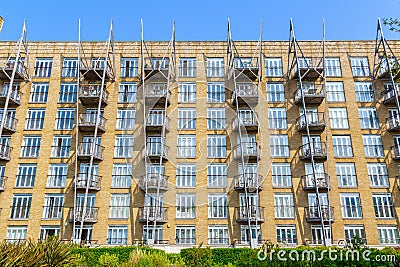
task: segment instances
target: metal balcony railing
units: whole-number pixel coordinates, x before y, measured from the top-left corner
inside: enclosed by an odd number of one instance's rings
[[[4,124],[3,131],[14,132],[16,132],[16,128],[18,120],[14,118],[16,117],[15,116],[7,114],[6,114],[4,118]],[[1,112],[0,110],[0,121],[1,121],[3,114],[2,110]]]
[[[390,104],[395,103],[395,91],[394,91],[392,86],[390,85],[384,89],[381,93],[381,97],[383,98],[383,104]],[[396,86],[397,95],[400,96],[400,87],[397,83]]]
[[[95,113],[80,113],[79,116],[78,125],[81,131],[94,131],[96,124],[97,114]],[[100,115],[99,117],[98,130],[105,132],[107,119]]]
[[[4,191],[5,189],[6,181],[8,177],[4,176],[0,176],[0,192]]]
[[[80,142],[78,145],[78,157],[85,158],[90,158],[92,154],[94,158],[98,160],[103,160],[104,150],[105,149],[104,147],[97,144],[95,144],[92,142]]]
[[[238,207],[235,209],[236,219],[237,222],[246,223],[250,220],[252,222],[256,222],[260,223],[264,222],[264,207],[257,206],[253,205],[249,205],[248,209],[247,206],[242,206]]]
[[[91,178],[87,177],[89,176],[88,173],[79,173],[77,174],[76,183],[76,188],[79,189],[86,189],[87,186],[90,190],[97,190],[97,191],[101,189],[101,184],[102,176],[94,175],[96,174],[91,174]]]
[[[9,161],[11,158],[12,147],[11,147],[8,145],[4,144],[0,144],[0,160],[2,160]]]
[[[145,207],[141,207],[139,208],[138,217],[139,222],[145,222],[149,221],[152,222],[157,221],[155,222],[163,223],[167,222],[168,218],[167,214],[168,208],[164,207],[157,207],[157,210],[155,206],[147,206]]]
[[[325,142],[311,142],[313,143],[308,143],[299,147],[299,155],[300,159],[304,160],[308,160],[312,158],[311,157],[312,155],[315,160],[326,160],[327,156],[327,147]]]
[[[303,89],[297,89],[294,94],[294,101],[296,105],[300,105],[303,101],[303,97],[306,104],[321,104],[324,98],[325,98],[325,94],[322,85],[315,85],[311,86],[307,85],[303,85]]]
[[[239,120],[237,116],[235,116],[233,120],[234,130],[238,130],[241,128],[239,127],[243,127],[248,131],[252,131],[252,130],[256,131],[258,128],[258,122],[256,113],[252,112],[254,111],[249,111],[245,110],[247,111],[239,111]]]
[[[237,97],[239,102],[242,103],[250,103],[257,102],[258,100],[259,95],[258,91],[258,87],[256,84],[250,83],[237,83],[236,85],[236,89],[234,92],[233,99],[233,103],[235,103],[236,95]]]
[[[324,70],[323,58],[321,57],[309,57],[305,58],[299,58],[297,64],[296,68],[294,70],[293,77],[296,78],[301,78],[299,77],[298,77],[300,72],[300,74],[302,79],[315,79],[322,75],[322,74]]]
[[[161,145],[163,144],[160,142],[147,142],[147,146],[143,148],[143,153],[142,151],[143,157],[155,158],[159,158],[162,157],[163,159],[168,160],[169,156],[169,147],[165,145]]]
[[[157,190],[157,188],[164,191],[168,189],[168,176],[162,174],[156,173],[147,173],[146,175],[142,176],[139,184],[142,190],[146,191],[147,190]]]
[[[88,85],[81,85],[79,89],[79,93],[78,95],[81,101],[84,105],[98,105],[98,104],[100,100],[101,89],[101,85],[95,84],[90,84]],[[104,88],[101,100],[101,105],[103,106],[107,105],[108,101],[109,94]]]
[[[305,207],[305,214],[307,222],[321,222],[321,220],[325,221],[329,221],[333,222],[335,220],[334,215],[334,209],[333,207],[329,207],[325,205],[321,205],[320,207],[322,216],[322,218],[320,217],[319,212],[318,206],[313,206]]]
[[[234,152],[234,157],[235,159],[239,159],[242,157],[242,153],[243,153],[243,157],[249,159],[259,159],[260,157],[260,147],[257,142],[241,142],[243,143],[237,145],[233,148]],[[243,146],[243,150],[242,152],[242,148]]]
[[[393,159],[400,160],[400,145],[395,145],[390,147],[392,153]]]
[[[236,175],[234,178],[234,189],[237,190],[244,190],[247,188],[248,191],[253,192],[258,190],[261,191],[262,189],[262,183],[261,185],[262,180],[262,176],[257,173],[244,173],[242,174]]]
[[[18,89],[14,87],[11,92],[9,100],[10,99],[9,103],[8,103],[10,107],[16,107],[20,105],[20,101],[22,94],[19,89],[19,85],[18,88]],[[0,104],[5,104],[6,100],[8,94],[9,86],[5,84],[3,84],[2,90],[0,94]]]
[[[98,221],[98,214],[99,208],[97,207],[89,207],[91,206],[86,207],[86,209],[84,212],[84,208],[81,206],[77,206],[75,210],[75,217],[74,214],[74,208],[70,208],[69,213],[69,220],[71,221],[76,220],[74,221],[81,222],[82,220],[85,222],[90,223],[94,223]]]
[[[17,66],[16,71],[14,79],[16,81],[20,81],[27,80],[28,78],[28,70],[27,66],[25,66],[23,58],[19,58],[21,59],[16,63],[16,62],[15,59],[4,58],[0,58],[0,79],[3,80],[9,81],[12,76],[12,73],[15,66],[15,64],[17,64]]]
[[[145,92],[145,99],[149,102],[154,102],[154,104],[164,104],[166,100],[167,104],[171,103],[170,102],[170,93],[168,89],[168,84],[166,83],[152,83],[148,85],[147,86]]]
[[[43,206],[43,212],[42,219],[50,219],[57,220],[62,218],[62,216],[63,206]]]
[[[386,124],[389,132],[395,131],[399,131],[400,129],[400,116],[396,115],[394,116],[392,116],[386,119]]]
[[[326,126],[324,113],[322,112],[307,112],[307,114],[304,114],[297,118],[296,121],[297,131],[301,132],[302,131],[306,131],[307,124],[306,123],[306,119],[307,121],[309,130],[314,131],[322,131],[324,130]]]
[[[151,110],[148,115],[146,122],[146,130],[149,131],[161,131],[163,126],[165,125],[165,130],[169,131],[169,128],[170,118],[166,116],[164,110]]]
[[[315,173],[315,178],[313,174],[309,174],[302,176],[301,176],[303,183],[303,189],[306,190],[315,190],[317,186],[319,190],[323,189],[325,190],[330,188],[330,179],[328,174],[326,173],[317,173],[319,172]]]

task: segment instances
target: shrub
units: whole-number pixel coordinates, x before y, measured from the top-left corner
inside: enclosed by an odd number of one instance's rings
[[[104,253],[106,254],[101,255],[99,259],[100,266],[101,265],[105,267],[117,267],[119,265],[119,261],[118,257],[114,254]]]

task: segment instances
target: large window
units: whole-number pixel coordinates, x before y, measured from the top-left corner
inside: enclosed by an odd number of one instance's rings
[[[137,84],[135,83],[120,83],[118,97],[118,102],[121,103],[135,103],[136,101],[137,88]]]
[[[207,58],[207,77],[224,77],[224,59],[222,58]]]
[[[228,243],[228,226],[226,225],[209,225],[208,228],[208,244],[211,245],[227,245]]]
[[[117,130],[133,130],[135,125],[135,114],[136,114],[134,109],[118,109],[117,118]]]
[[[194,83],[179,83],[178,86],[178,102],[181,103],[192,103],[196,102],[196,84]]]
[[[133,154],[134,136],[132,135],[117,135],[115,140],[114,155],[115,158],[132,158]]]
[[[114,188],[130,188],[131,184],[132,170],[132,165],[130,164],[124,164],[120,163],[122,164],[114,164],[113,166],[112,179],[111,187]]]
[[[209,219],[220,218],[227,218],[228,214],[227,195],[225,194],[209,194],[208,197],[208,217]]]
[[[29,102],[34,103],[46,103],[48,98],[49,83],[33,83],[30,94],[30,98]]]
[[[10,242],[17,242],[26,240],[27,230],[27,226],[8,226],[7,231],[6,240]]]
[[[57,111],[57,115],[56,119],[55,128],[57,130],[71,130],[73,127],[74,123],[75,111],[74,109],[60,108]]]
[[[377,219],[384,219],[382,218],[388,219],[395,218],[395,214],[394,207],[391,194],[389,193],[385,193],[381,194],[372,194],[373,203],[374,207],[375,215]]]
[[[266,85],[268,102],[285,102],[284,84],[282,83],[267,83]]]
[[[18,172],[17,174],[15,187],[18,188],[33,188],[34,186],[36,176],[37,166],[36,164],[19,164],[18,167]]]
[[[41,130],[43,129],[45,114],[45,109],[41,109],[37,108],[38,109],[30,108],[32,109],[28,109],[25,128],[27,130]]]
[[[349,127],[347,112],[346,108],[329,108],[329,112],[331,127],[333,129],[348,129]]]
[[[196,136],[194,135],[178,135],[177,153],[177,157],[180,158],[195,158],[196,156]]]
[[[345,102],[345,96],[343,84],[342,82],[326,82],[326,86],[327,100],[329,102]]]
[[[128,236],[128,226],[126,225],[109,225],[108,228],[108,233],[107,244],[110,245],[125,245],[127,244]]]
[[[356,238],[361,238],[365,243],[366,237],[365,232],[364,225],[345,225],[344,228],[345,236],[346,240],[349,244],[351,242]]]
[[[154,240],[155,243],[159,242],[163,240],[163,226],[157,226],[154,228],[155,227],[151,225],[147,226],[145,225],[143,228],[143,232],[142,237],[143,235],[143,241],[148,241],[146,240],[150,239]]]
[[[15,194],[13,197],[11,211],[10,215],[10,219],[29,219],[32,200],[32,195],[30,194]]]
[[[281,243],[283,242],[287,244],[293,245],[297,245],[297,241],[296,226],[294,225],[277,225],[276,228],[276,232],[277,242]]]
[[[196,77],[196,59],[194,58],[181,58],[179,61],[179,77]]]
[[[39,136],[25,136],[24,135],[21,149],[21,153],[20,157],[27,158],[37,158],[39,155],[40,149],[41,137]]]
[[[358,110],[360,119],[361,129],[379,129],[378,117],[377,114],[376,108],[359,108]]]
[[[176,197],[176,218],[194,219],[196,216],[196,198],[195,194],[177,194]]]
[[[292,187],[292,178],[290,166],[290,163],[272,163],[271,167],[272,177],[273,186],[276,187],[280,187],[287,188]]]
[[[130,199],[130,195],[128,194],[123,194],[113,193],[112,195],[111,193],[110,205],[110,209],[109,218],[112,219],[128,219],[129,215]]]
[[[342,213],[343,219],[361,219],[362,217],[362,210],[361,206],[360,197],[358,193],[342,193],[340,194],[340,198],[342,209]]]
[[[51,157],[60,158],[69,158],[71,145],[72,137],[68,135],[67,137],[67,135],[61,136],[63,135],[53,136],[53,141],[52,148]]]
[[[77,92],[77,87],[78,87],[76,83],[61,83],[60,87],[59,98],[58,102],[61,103],[74,103],[76,102]]]
[[[372,88],[372,83],[370,82],[354,82],[355,89],[356,95],[356,101],[359,102],[374,102],[375,98],[374,97],[374,92]]]
[[[121,77],[137,77],[138,75],[138,58],[121,58]]]
[[[221,103],[225,102],[225,90],[224,83],[207,83],[207,101],[210,103]]]
[[[68,170],[68,164],[67,164],[61,163],[63,164],[50,164],[49,168],[47,184],[46,187],[49,188],[65,188]]]
[[[225,108],[208,108],[207,111],[207,126],[208,130],[221,130],[225,129],[226,121]]]
[[[351,63],[352,73],[354,77],[365,77],[370,75],[368,60],[368,58],[366,57],[351,57],[350,59]]]
[[[289,153],[288,136],[286,135],[271,135],[270,138],[270,152],[272,157],[276,157],[287,158],[290,156]]]
[[[353,157],[353,153],[352,146],[351,137],[348,135],[334,135],[332,136],[332,140],[334,151],[334,156],[344,158],[349,157]]]
[[[196,165],[194,164],[179,164],[177,165],[176,182],[176,186],[179,187],[195,187],[196,185]]]
[[[269,128],[272,129],[285,129],[287,128],[286,109],[287,108],[269,108],[268,110],[268,114]]]
[[[50,77],[52,68],[52,59],[50,58],[42,58],[44,59],[37,58],[36,60],[34,72],[34,77]]]
[[[208,158],[225,158],[226,156],[226,135],[209,135],[208,134],[207,139],[208,155],[207,153]]]
[[[196,128],[196,108],[178,108],[178,129],[181,130],[195,130]]]
[[[52,236],[59,236],[60,234],[60,226],[52,226],[48,225],[50,226],[41,226],[40,229],[40,233],[39,238],[40,240],[44,240],[49,237]]]
[[[326,58],[325,61],[325,73],[326,77],[340,77],[341,75],[340,59],[338,58]]]
[[[399,240],[399,236],[398,229],[396,225],[378,225],[377,227],[378,231],[379,241],[380,241],[380,245],[397,245],[400,243]]]
[[[265,59],[266,73],[266,77],[279,77],[283,76],[282,63],[282,59],[280,58],[267,58]]]
[[[78,75],[78,64],[79,62],[77,58],[65,58],[63,61],[62,73],[62,77],[64,78],[68,78],[77,77]]]
[[[357,187],[357,179],[355,167],[354,163],[336,163],[336,170],[338,181],[338,186],[341,187]]]
[[[177,225],[176,228],[176,244],[195,244],[196,242],[196,226],[192,225]]]
[[[294,205],[293,194],[291,193],[276,193],[275,192],[274,197],[275,219],[281,219],[294,218]]]
[[[385,163],[367,163],[368,177],[369,175],[370,185],[372,187],[381,187],[388,188],[389,186],[389,182],[387,169]]]
[[[382,140],[380,135],[364,135],[362,136],[363,140],[365,155],[367,157],[373,158],[384,157],[384,152],[382,144]]]
[[[62,214],[64,203],[64,195],[60,194],[46,194],[44,204],[42,218],[45,219],[50,219],[57,220],[62,218]]]
[[[226,182],[227,176],[226,171],[226,164],[222,163],[221,164],[215,163],[208,165],[207,176],[208,174],[208,187],[211,188],[225,188],[226,186]]]

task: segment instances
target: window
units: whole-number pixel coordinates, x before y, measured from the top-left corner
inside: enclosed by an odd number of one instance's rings
[[[158,243],[162,241],[163,239],[163,226],[155,226],[157,227],[152,226],[146,227],[148,226],[144,226],[143,229],[143,241],[153,240],[156,243]]]
[[[342,213],[343,219],[347,219],[351,218],[356,219],[361,219],[362,217],[362,210],[361,205],[360,198],[358,193],[342,193],[340,194],[340,198],[342,209]]]
[[[45,109],[28,109],[28,111],[25,128],[27,130],[42,130],[43,128],[44,121],[45,115]]]
[[[115,140],[114,155],[115,158],[132,158],[133,154],[134,136],[132,135],[117,135]]]
[[[225,129],[226,121],[225,108],[208,108],[207,111],[207,126],[208,130],[223,130]]]
[[[120,83],[119,89],[118,100],[119,103],[135,103],[136,101],[137,88],[137,84],[135,83]]]
[[[362,77],[369,76],[370,74],[369,68],[368,59],[367,57],[353,57],[351,58],[350,59],[351,63],[352,73],[354,77]]]
[[[107,244],[110,245],[125,245],[127,244],[128,234],[128,226],[126,225],[109,225],[108,228],[108,233]]]
[[[62,77],[65,78],[77,77],[78,75],[78,59],[74,58],[65,58],[63,61],[62,73]]]
[[[117,118],[117,130],[133,130],[135,125],[135,110],[133,109],[118,109]]]
[[[121,77],[137,77],[138,75],[138,58],[121,58]]]
[[[250,228],[251,232],[249,230],[249,226],[247,225],[241,225],[240,229],[241,231],[241,235],[240,244],[249,244],[251,239],[255,239],[257,240],[257,244],[260,245],[262,244],[262,237],[260,224],[256,226],[252,224]]]
[[[178,129],[183,130],[192,130],[196,129],[196,108],[178,108]]]
[[[276,187],[281,187],[288,188],[292,187],[292,178],[291,174],[290,163],[272,163],[272,167],[271,165],[272,171],[272,178],[273,186]]]
[[[327,100],[329,102],[345,102],[345,96],[343,84],[342,82],[326,82],[326,86]]]
[[[296,226],[294,225],[277,225],[276,228],[276,232],[277,242],[280,243],[285,243],[291,245],[297,245],[297,239]]]
[[[382,144],[381,136],[379,135],[364,135],[362,136],[363,140],[365,155],[367,157],[375,158],[380,157],[384,157],[384,152]]]
[[[178,102],[181,103],[195,103],[196,101],[196,84],[194,83],[179,83],[178,86]]]
[[[351,137],[347,135],[334,135],[332,136],[332,140],[334,151],[334,156],[337,157],[345,158],[348,157],[353,157],[353,155]]]
[[[130,188],[131,184],[132,170],[132,165],[130,164],[114,164],[113,167],[112,178],[112,182],[111,187],[114,188]]]
[[[341,75],[340,59],[338,58],[326,58],[325,61],[325,73],[326,77],[340,77]]]
[[[180,218],[193,219],[196,217],[196,198],[195,194],[177,194],[176,197],[176,218]]]
[[[39,136],[25,136],[24,135],[21,149],[21,153],[20,157],[29,158],[37,158],[39,155],[40,149],[41,137]]]
[[[158,156],[164,157],[168,157],[168,147],[165,145],[166,141],[165,137],[162,138],[161,136],[157,135],[149,135],[147,138],[147,148],[146,146],[147,151],[146,151],[148,156],[155,156],[160,157]]]
[[[58,102],[61,103],[74,103],[76,102],[77,92],[77,84],[73,83],[61,83],[60,88],[59,98]]]
[[[222,58],[207,58],[207,77],[224,77],[224,59]]]
[[[207,135],[207,137],[208,155],[207,153],[208,158],[226,158],[226,135]]]
[[[110,205],[110,209],[109,218],[112,219],[128,219],[129,215],[130,199],[130,195],[128,194],[119,194],[113,193],[115,194],[111,194]]]
[[[226,170],[226,164],[219,164],[215,163],[213,164],[209,164],[208,167],[207,171],[208,177],[208,187],[211,188],[226,188],[226,177],[227,179]]]
[[[339,188],[340,187],[357,187],[357,179],[356,174],[355,167],[354,163],[336,163],[336,170],[338,181]]]
[[[48,219],[57,220],[62,218],[63,207],[64,203],[64,195],[60,194],[46,194],[44,204],[42,218],[44,219]]]
[[[274,193],[274,197],[275,217],[277,219],[283,219],[294,218],[294,205],[293,194]]]
[[[385,163],[367,163],[368,174],[370,182],[370,186],[373,187],[381,187],[388,188],[389,186],[389,182],[387,170],[386,165]]]
[[[362,129],[379,129],[379,126],[377,113],[376,108],[358,108],[360,120],[361,128]]]
[[[210,219],[223,218],[227,218],[228,214],[227,198],[227,194],[209,194],[208,197],[208,218]]]
[[[48,178],[46,187],[49,188],[65,188],[66,184],[66,180],[68,171],[68,164],[50,164],[49,167]]]
[[[20,84],[19,83],[15,81],[13,84],[13,88],[11,90],[10,96],[10,100],[18,104],[20,104],[21,96],[20,88]],[[8,94],[8,92],[10,85],[8,82],[3,82],[2,87],[1,85],[1,90],[0,94],[2,97],[6,97]]]
[[[11,210],[10,219],[29,219],[31,203],[32,201],[32,195],[30,194],[16,194],[13,196],[13,200]]]
[[[51,73],[52,65],[52,59],[47,58],[45,59],[36,59],[34,75],[34,77],[50,77]]]
[[[40,234],[39,238],[40,240],[44,240],[49,237],[52,236],[59,236],[60,234],[60,226],[41,226],[40,229]]]
[[[30,94],[30,98],[29,102],[34,103],[45,103],[47,102],[49,86],[49,83],[33,83]]]
[[[270,135],[270,152],[272,157],[278,157],[285,158],[289,158],[289,153],[288,136],[286,135]]]
[[[345,225],[344,228],[346,242],[350,243],[356,238],[361,238],[365,244],[366,238],[364,226],[365,225]]]
[[[380,245],[395,245],[399,244],[399,238],[398,229],[396,225],[379,225],[377,226],[379,239],[380,241]]]
[[[151,58],[151,62],[152,68],[157,69],[168,69],[169,67],[169,59],[164,57],[162,58]],[[145,66],[146,68],[149,66]]]
[[[207,101],[210,103],[221,103],[225,102],[225,88],[223,83],[207,83]]]
[[[329,112],[331,128],[334,129],[348,129],[349,127],[347,112],[346,108],[329,108]]]
[[[27,226],[8,226],[6,240],[10,242],[17,242],[22,240],[22,241],[26,240],[27,228]]]
[[[266,77],[281,77],[283,76],[282,63],[282,59],[280,58],[267,58],[265,59],[266,73]]]
[[[18,167],[18,174],[17,174],[15,187],[20,188],[33,188],[34,186],[36,176],[37,166],[36,164],[19,164]]]
[[[195,187],[196,185],[196,165],[194,164],[178,164],[177,167],[176,182],[176,186],[179,187]]]
[[[57,111],[57,115],[56,119],[55,128],[57,130],[70,130],[72,129],[74,124],[75,111],[76,110],[72,109],[59,108]]]
[[[176,228],[176,244],[195,244],[196,242],[196,226],[188,225],[177,225]]]
[[[325,236],[325,240],[330,241],[331,241],[332,235],[331,227],[329,226],[325,226],[323,232],[323,228],[320,226],[316,226],[312,225],[311,227],[311,231],[312,235],[311,244],[316,245],[322,245],[324,240],[324,234]]]
[[[81,225],[77,225],[75,226],[75,230],[73,233],[73,240],[71,240],[75,243],[81,242],[83,243],[87,242],[89,245],[92,239],[93,226],[91,225],[84,225],[82,229],[82,235],[80,236],[81,231],[80,226]]]
[[[269,108],[268,110],[268,114],[269,128],[272,129],[287,129],[286,110],[286,108]]]
[[[373,203],[374,207],[375,215],[377,219],[381,219],[385,218],[388,219],[395,218],[395,213],[391,194],[389,193],[385,193],[387,194],[372,194]]]
[[[228,226],[226,225],[209,225],[208,228],[208,244],[211,245],[227,245],[228,243]]]
[[[53,141],[52,148],[51,157],[62,158],[69,158],[72,138],[71,136],[54,136]]]
[[[372,83],[370,82],[354,82],[355,89],[356,95],[356,101],[359,102],[374,102],[375,98],[374,97],[374,92],[372,88]]]
[[[194,135],[178,135],[177,153],[177,157],[180,158],[196,158],[196,136]]]
[[[194,58],[181,58],[179,62],[179,77],[196,77],[196,59]]]
[[[267,92],[268,102],[285,102],[284,85],[283,83],[267,83],[266,86]]]

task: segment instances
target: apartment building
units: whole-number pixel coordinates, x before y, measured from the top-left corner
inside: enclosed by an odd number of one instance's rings
[[[329,245],[359,237],[368,245],[377,246],[400,245],[398,214],[400,210],[399,173],[400,145],[399,64],[396,57],[400,54],[400,42],[386,41],[379,23],[376,40],[358,41],[297,41],[292,24],[288,41],[234,41],[228,29],[228,41],[175,41],[174,30],[170,42],[114,42],[111,26],[108,40],[102,42],[27,42],[25,25],[18,42],[0,42],[0,103],[2,111],[0,130],[0,238],[12,241],[29,238],[42,239],[50,235],[58,235],[62,240],[87,244],[110,245],[152,244],[157,245],[190,246],[202,244],[213,246],[256,246],[268,240],[288,245]]]

